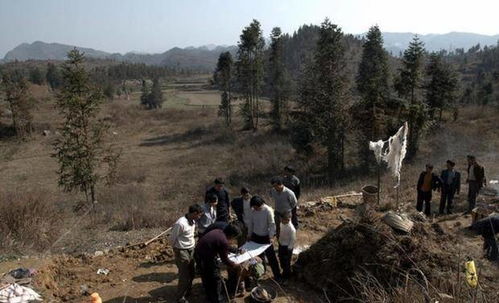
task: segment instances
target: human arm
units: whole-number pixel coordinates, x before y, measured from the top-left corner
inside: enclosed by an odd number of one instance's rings
[[[289,193],[288,198],[290,209],[294,209],[297,205],[297,199],[294,193],[292,192],[294,191],[289,190],[288,193]]]
[[[181,232],[182,227],[181,226],[180,224],[175,223],[172,227],[172,229],[169,240],[172,247],[175,247],[175,245],[177,241],[178,236]]]
[[[272,240],[274,237],[276,233],[276,225],[274,217],[275,216],[271,213],[273,212],[269,210],[267,216],[267,221],[269,234],[269,238]]]
[[[228,255],[230,248],[227,241],[226,241],[224,242],[223,242],[220,248],[219,253],[220,258],[223,263],[232,268],[239,266],[228,258]]]
[[[296,231],[293,227],[291,237],[290,236],[290,241],[288,247],[289,250],[293,250],[296,240]]]

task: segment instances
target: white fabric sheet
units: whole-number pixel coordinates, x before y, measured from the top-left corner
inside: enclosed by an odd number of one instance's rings
[[[405,157],[407,148],[407,143],[408,125],[406,121],[403,126],[399,129],[395,135],[390,137],[387,141],[380,140],[376,142],[369,141],[369,147],[375,154],[376,159],[379,164],[382,160],[387,162],[388,167],[392,173],[395,178],[397,178],[397,183],[395,186],[396,189],[400,184],[400,173],[402,165],[402,162]],[[385,144],[389,145],[385,149]]]

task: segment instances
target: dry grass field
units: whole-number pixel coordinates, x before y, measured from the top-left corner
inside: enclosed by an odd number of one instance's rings
[[[185,85],[164,89],[167,100],[162,109],[149,111],[139,107],[139,93],[134,93],[130,100],[117,99],[104,103],[100,117],[111,124],[109,142],[122,152],[116,183],[110,187],[100,184],[97,189],[97,205],[89,212],[83,204],[83,195],[78,193],[63,193],[57,186],[57,163],[51,156],[52,150],[51,143],[55,137],[60,118],[54,107],[53,95],[46,87],[34,86],[30,89],[38,101],[34,112],[36,132],[26,141],[18,141],[11,137],[3,137],[0,141],[0,260],[23,255],[91,253],[148,239],[167,227],[191,204],[202,201],[206,188],[216,176],[225,176],[231,196],[235,196],[242,185],[248,186],[257,194],[267,197],[268,181],[287,164],[294,161],[304,182],[302,201],[315,201],[322,197],[352,191],[359,191],[363,185],[375,183],[375,176],[362,174],[353,176],[334,186],[326,186],[317,173],[317,167],[322,161],[320,154],[311,159],[305,159],[295,153],[285,134],[272,133],[265,119],[259,132],[241,131],[241,123],[237,118],[232,128],[226,128],[217,114],[219,92]],[[415,203],[415,182],[425,163],[432,162],[438,171],[443,168],[447,159],[451,158],[457,161],[457,169],[464,173],[466,168],[465,156],[472,152],[485,167],[488,179],[499,179],[498,151],[499,147],[499,133],[497,129],[498,108],[462,108],[458,121],[447,121],[424,139],[421,151],[414,161],[404,164],[399,197],[401,209],[413,210]],[[72,281],[71,287],[78,287],[78,283],[94,283],[95,288],[106,292],[111,302],[122,302],[125,289],[136,302],[152,302],[168,296],[175,289],[174,266],[170,261],[160,267],[138,267],[137,262],[144,262],[155,252],[146,252],[135,259],[126,252],[79,265],[76,260],[66,260],[63,266],[92,270],[97,266],[111,266],[113,270],[134,282],[96,281],[89,282],[80,277]],[[339,225],[339,216],[350,216],[347,209],[306,220],[306,228],[299,234],[299,243],[311,244],[326,231],[326,227]],[[393,205],[396,197],[395,182],[388,172],[383,172],[381,202]],[[316,293],[309,294],[306,286],[298,284],[288,290],[293,293],[293,302],[323,302]],[[16,264],[20,266],[49,266],[35,257],[14,263],[5,263],[0,267],[3,271]],[[480,257],[480,239],[475,237],[464,240],[471,256]],[[444,225],[446,231],[459,234],[460,230],[455,226],[467,224],[469,217],[461,217]],[[456,211],[464,211],[466,207],[466,184],[457,200]],[[165,276],[157,275],[157,269],[166,272]],[[7,123],[9,117],[3,116],[0,121]],[[51,131],[47,137],[41,133],[45,130]],[[436,201],[432,211],[438,211]],[[201,292],[197,284],[196,292]]]

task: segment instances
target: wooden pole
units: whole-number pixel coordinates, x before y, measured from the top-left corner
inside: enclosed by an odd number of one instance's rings
[[[377,204],[379,207],[380,203],[380,166],[381,166],[379,162],[377,164]]]

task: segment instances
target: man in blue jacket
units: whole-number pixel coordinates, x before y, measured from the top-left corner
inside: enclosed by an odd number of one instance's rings
[[[443,170],[440,177],[442,186],[441,187],[441,198],[439,212],[440,216],[444,214],[444,209],[447,208],[447,214],[451,214],[454,195],[460,193],[460,183],[461,178],[460,173],[454,170],[455,162],[448,160],[446,161],[447,169]]]

